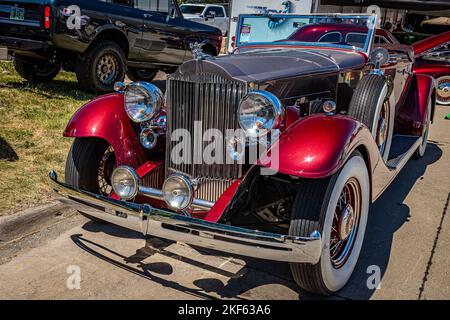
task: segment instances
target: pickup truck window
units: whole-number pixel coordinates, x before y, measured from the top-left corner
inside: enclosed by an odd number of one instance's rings
[[[159,12],[168,14],[169,12],[169,0],[134,0],[134,7],[139,9],[141,10]]]
[[[192,5],[181,5],[180,8],[182,13],[185,14],[202,14],[205,7],[204,6]]]
[[[213,16],[217,17],[225,17],[224,11],[223,8],[219,7],[211,6],[209,7],[208,7],[205,13],[205,16],[215,15]]]

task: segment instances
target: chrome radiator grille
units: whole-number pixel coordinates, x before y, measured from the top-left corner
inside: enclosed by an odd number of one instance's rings
[[[238,129],[237,110],[240,99],[248,92],[246,84],[210,74],[197,74],[181,75],[177,74],[169,77],[167,84],[168,134],[169,138],[176,129],[185,129],[190,133],[191,139],[190,148],[187,140],[182,142],[185,150],[190,149],[190,156],[187,163],[176,164],[171,157],[173,147],[181,143],[177,141],[168,141],[166,155],[166,175],[175,172],[180,172],[190,176],[199,182],[199,187],[195,194],[196,198],[215,202],[220,196],[241,174],[241,166],[237,164],[215,164],[209,165],[193,160],[197,159],[202,160],[203,149],[212,142],[202,142],[203,133],[209,129],[217,129],[225,136],[227,129]],[[223,159],[227,155],[226,144],[223,143]],[[194,130],[195,122],[197,122],[197,132],[194,137]],[[193,154],[197,149],[197,157]]]

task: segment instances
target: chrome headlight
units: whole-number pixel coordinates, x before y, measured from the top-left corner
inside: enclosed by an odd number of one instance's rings
[[[280,125],[282,118],[282,106],[280,101],[276,96],[269,92],[265,91],[253,91],[249,93],[241,100],[238,113],[239,123],[241,127],[249,137],[259,137],[276,128]]]
[[[194,196],[194,190],[192,182],[185,176],[178,174],[174,174],[168,178],[164,183],[162,191],[163,195],[165,201],[169,207],[175,210],[183,210],[188,208],[191,204],[193,200]]]
[[[125,90],[125,108],[127,113],[131,120],[137,123],[145,122],[151,120],[161,109],[164,102],[164,98],[163,94],[159,88],[152,84],[144,82],[136,82],[127,86]]]
[[[138,192],[138,185],[139,177],[135,171],[131,168],[126,166],[120,166],[114,170],[111,179],[112,187],[114,191],[121,199],[128,200],[135,198]]]

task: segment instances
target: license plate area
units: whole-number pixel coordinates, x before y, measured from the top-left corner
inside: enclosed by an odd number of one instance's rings
[[[25,20],[25,9],[23,8],[14,7],[10,9],[10,19],[13,20],[17,20],[21,21]]]

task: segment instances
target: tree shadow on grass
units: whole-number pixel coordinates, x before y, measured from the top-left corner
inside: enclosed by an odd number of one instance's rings
[[[79,101],[92,99],[94,95],[83,92],[78,86],[77,81],[61,80],[54,80],[47,83],[32,83],[25,81],[10,81],[4,84],[0,84],[0,88],[15,89],[23,91],[27,91],[41,96],[50,99],[64,99],[68,97]]]
[[[4,160],[12,162],[17,161],[19,158],[17,154],[11,146],[4,138],[0,137],[0,160]]]

